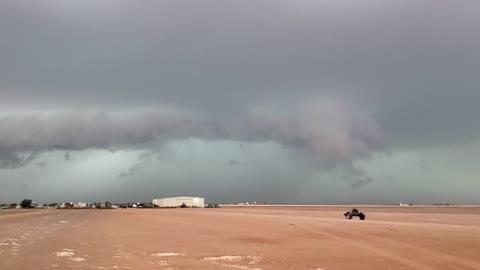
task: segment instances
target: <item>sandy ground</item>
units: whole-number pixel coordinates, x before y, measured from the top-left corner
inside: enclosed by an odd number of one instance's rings
[[[0,270],[37,269],[228,269],[259,270],[304,269],[308,270],[335,269],[480,269],[480,207],[358,207],[367,214],[367,221],[345,220],[342,214],[350,207],[272,207],[203,209],[36,210],[4,210],[0,212]]]

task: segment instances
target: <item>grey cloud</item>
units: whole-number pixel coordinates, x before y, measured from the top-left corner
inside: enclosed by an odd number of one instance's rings
[[[369,175],[364,168],[361,167],[357,165],[357,166],[356,166],[352,164],[341,167],[337,172],[341,175],[339,176],[348,183],[350,184],[350,185],[353,189],[357,189],[365,186],[373,182],[374,182],[374,178]]]
[[[146,152],[139,155],[137,163],[131,167],[126,171],[120,173],[116,178],[129,177],[141,171],[146,165],[152,161],[152,158],[154,154],[151,152]]]
[[[239,1],[232,4],[217,0],[195,1],[124,1],[120,0],[40,1],[7,0],[0,3],[0,168],[20,168],[35,160],[40,153],[58,150],[65,152],[93,149],[102,149],[113,152],[132,149],[156,151],[165,142],[196,138],[204,141],[227,140],[248,151],[249,143],[273,141],[287,149],[292,158],[317,169],[348,170],[358,160],[369,159],[372,153],[416,150],[476,141],[480,139],[479,105],[480,95],[480,63],[478,26],[480,22],[480,1],[462,2],[365,0],[313,1]],[[346,181],[355,187],[371,183],[366,173],[349,171]],[[124,174],[134,176],[140,171],[135,164]]]
[[[61,150],[109,149],[144,149],[151,144],[193,138],[207,140],[229,140],[241,142],[262,142],[273,141],[288,148],[297,150],[317,160],[321,166],[325,168],[348,164],[359,158],[368,158],[372,152],[385,150],[381,129],[376,121],[367,114],[363,114],[358,110],[352,111],[350,106],[339,100],[323,100],[304,102],[291,107],[290,113],[286,113],[275,105],[261,105],[252,112],[246,112],[239,119],[221,120],[214,118],[202,118],[187,113],[170,111],[152,111],[143,113],[99,112],[78,112],[39,114],[10,114],[0,118],[0,150],[8,155],[5,160],[9,165],[16,161],[8,158],[16,157],[19,149],[33,155],[46,151]],[[29,160],[19,159],[19,167]],[[69,151],[65,155],[66,160],[70,159]]]
[[[106,149],[110,152],[112,147],[127,148],[142,144],[151,143],[158,139],[185,138],[196,135],[202,130],[201,123],[193,123],[191,119],[169,113],[159,112],[136,113],[124,116],[116,114],[100,112],[66,112],[58,113],[35,114],[30,113],[10,114],[0,117],[0,124],[2,128],[0,132],[0,167],[11,168],[22,166],[33,160],[38,153],[54,150],[67,150]],[[70,158],[68,151],[65,155],[65,161]]]
[[[22,1],[3,1],[0,16],[0,29],[3,41],[0,45],[0,88],[3,94],[0,104],[4,108],[61,108],[105,107],[116,108],[167,105],[195,110],[228,118],[240,113],[259,99],[308,99],[313,96],[337,95],[346,100],[354,100],[369,109],[384,128],[394,147],[416,147],[479,139],[480,130],[476,116],[480,113],[476,100],[480,99],[478,72],[480,68],[478,26],[480,22],[480,4],[474,1],[462,4],[427,1],[353,1],[272,1],[225,3],[221,1],[177,2],[83,1],[79,3],[46,0],[35,4]]]
[[[351,183],[351,187],[355,189],[365,186],[369,184],[374,181],[374,179],[370,177],[366,176],[368,177],[366,177],[362,179],[355,180],[352,182]]]
[[[236,113],[253,100],[283,95],[287,99],[334,92],[345,98],[360,100],[380,115],[379,119],[400,142],[406,137],[411,141],[415,130],[425,138],[430,129],[451,130],[444,126],[454,125],[460,129],[468,127],[478,109],[473,101],[479,98],[478,84],[479,56],[476,52],[480,42],[476,34],[480,16],[480,3],[471,2],[460,5],[430,1],[370,1],[360,4],[355,1],[294,1],[270,1],[231,3],[227,5],[219,1],[185,2],[160,2],[88,1],[78,4],[61,1],[44,1],[40,3],[4,2],[0,19],[0,30],[4,39],[0,46],[0,86],[4,94],[1,102],[5,106],[56,106],[60,107],[93,106],[139,106],[166,103],[229,115]],[[466,124],[454,123],[447,118],[466,117]],[[447,141],[452,135],[442,135]]]
[[[39,161],[41,162],[37,162],[36,165],[37,167],[42,168],[46,168],[44,167],[48,164],[47,163],[46,161]]]
[[[10,149],[5,150],[0,148],[0,168],[14,169],[25,166],[35,159],[37,157],[37,153],[28,151],[27,152]]]
[[[316,100],[305,101],[297,104],[290,102],[288,109],[280,108],[272,108],[267,105],[261,105],[250,114],[247,123],[243,125],[236,125],[233,134],[234,138],[239,135],[247,136],[239,139],[247,140],[272,140],[284,145],[297,149],[319,161],[323,167],[334,167],[340,164],[349,164],[352,160],[362,158],[369,158],[371,153],[377,151],[383,152],[387,150],[382,131],[377,121],[366,111],[353,105],[337,99],[324,98]]]
[[[233,166],[241,164],[241,163],[235,160],[231,160],[228,162],[230,163],[228,164]]]
[[[138,172],[142,169],[144,164],[142,163],[136,163],[136,164],[129,168],[128,170],[121,173],[117,176],[119,178],[124,177],[128,177],[133,175]]]

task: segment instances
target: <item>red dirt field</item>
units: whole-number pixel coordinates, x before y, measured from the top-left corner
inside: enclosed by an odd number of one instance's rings
[[[1,210],[0,215],[0,270],[39,269],[222,269],[264,270],[301,269],[312,270],[337,269],[480,269],[480,207],[415,207],[358,206],[368,216],[365,221],[344,219],[343,214],[352,206],[279,206],[275,207],[226,207],[219,209],[147,209],[83,210]]]

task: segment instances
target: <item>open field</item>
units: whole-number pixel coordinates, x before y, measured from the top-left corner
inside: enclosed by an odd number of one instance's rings
[[[358,208],[367,214],[367,221],[345,220],[343,214],[350,206],[279,206],[275,207],[227,207],[219,209],[153,209],[79,210],[0,210],[0,270],[37,269],[226,269],[260,270],[303,269],[310,270],[337,269],[480,269],[480,207],[424,207],[366,206]]]

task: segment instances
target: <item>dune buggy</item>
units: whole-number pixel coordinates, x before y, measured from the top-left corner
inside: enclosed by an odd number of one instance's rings
[[[344,215],[346,219],[352,219],[354,217],[358,217],[361,219],[359,220],[363,220],[367,217],[366,216],[363,212],[361,212],[357,209],[353,208],[352,211],[346,212]]]

